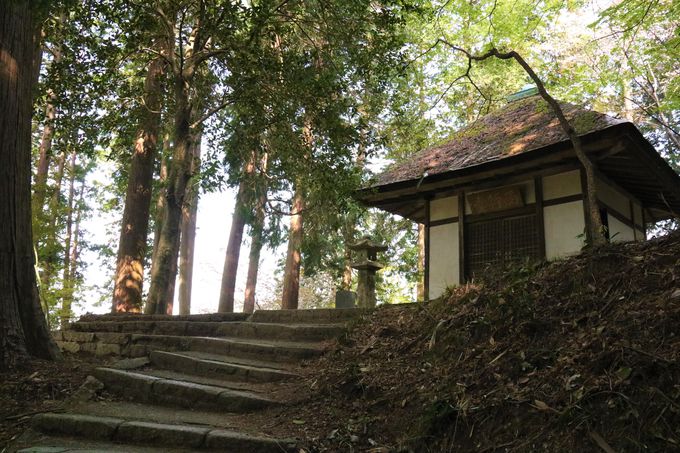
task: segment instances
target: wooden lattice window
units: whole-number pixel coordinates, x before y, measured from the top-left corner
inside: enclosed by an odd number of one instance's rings
[[[537,230],[537,221],[535,213],[516,216],[473,222],[466,225],[465,244],[466,254],[465,258],[466,268],[466,274],[468,278],[481,274],[487,267],[502,268],[512,263],[521,262],[528,259],[540,259],[540,248],[539,243],[540,237]]]

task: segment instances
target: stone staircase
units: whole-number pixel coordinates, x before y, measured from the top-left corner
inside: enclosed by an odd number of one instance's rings
[[[322,309],[258,311],[249,317],[243,314],[223,314],[176,316],[150,315],[86,315],[67,330],[57,333],[57,342],[64,351],[93,353],[100,356],[117,355],[123,359],[111,366],[96,368],[94,375],[108,393],[116,396],[113,400],[95,401],[76,397],[60,412],[37,414],[32,421],[32,429],[23,435],[12,450],[21,452],[116,451],[136,452],[205,450],[255,453],[295,451],[296,440],[270,437],[245,421],[243,414],[266,410],[295,401],[298,372],[302,360],[315,358],[324,353],[326,341],[343,334],[348,322],[362,315],[362,309]]]

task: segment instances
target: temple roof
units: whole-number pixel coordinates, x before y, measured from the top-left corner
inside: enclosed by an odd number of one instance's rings
[[[568,140],[566,135],[547,104],[540,96],[532,96],[508,104],[504,107],[479,119],[456,133],[444,143],[418,152],[404,161],[394,164],[370,182],[373,187],[422,178],[425,173],[429,176],[465,168],[491,161],[498,160]],[[626,122],[598,112],[584,109],[568,103],[561,103],[564,113],[580,136]]]

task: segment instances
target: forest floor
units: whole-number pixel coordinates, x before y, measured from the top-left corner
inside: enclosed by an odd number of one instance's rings
[[[353,325],[351,331],[332,346],[321,360],[306,362],[297,385],[295,403],[242,417],[244,426],[256,426],[269,435],[302,439],[302,452],[356,452],[384,453],[393,451],[548,452],[655,452],[680,451],[680,232],[670,236],[642,243],[615,244],[558,262],[519,266],[500,274],[488,274],[484,280],[458,288],[445,297],[428,303],[381,307]],[[0,377],[0,448],[24,428],[31,413],[54,409],[81,384],[95,365],[94,359],[72,357],[59,364],[36,362],[29,369]]]
[[[37,413],[49,411],[58,411],[65,402],[77,391],[94,368],[107,362],[90,356],[83,356],[65,355],[62,361],[54,362],[39,360],[35,360],[15,370],[0,373],[0,452],[4,451],[10,442],[23,432],[28,426],[32,416]]]

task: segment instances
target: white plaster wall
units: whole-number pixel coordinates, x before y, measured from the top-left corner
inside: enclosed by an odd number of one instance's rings
[[[546,247],[546,258],[550,260],[578,253],[582,248],[584,244],[584,237],[585,223],[584,218],[583,201],[579,201],[544,207],[544,228]]]
[[[430,205],[430,220],[433,221],[456,217],[458,216],[458,196],[452,196],[454,197],[449,197],[431,200]]]
[[[634,231],[633,229],[609,214],[608,213],[609,235],[611,242],[620,242],[633,241],[635,240]]]
[[[624,194],[607,184],[602,180],[598,180],[596,184],[598,199],[606,204],[628,219],[631,219],[630,204],[629,198]]]
[[[447,287],[459,284],[459,239],[458,222],[438,226],[430,227],[430,238],[429,297],[432,299],[441,296]]]
[[[549,200],[582,193],[581,186],[581,178],[579,169],[567,172],[559,173],[554,175],[543,177],[543,192],[544,200]]]

